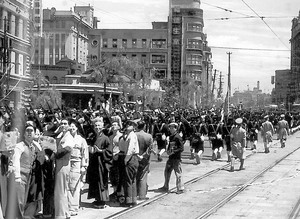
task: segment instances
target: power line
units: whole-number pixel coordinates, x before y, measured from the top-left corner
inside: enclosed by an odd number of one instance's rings
[[[259,17],[256,16],[247,16],[243,17],[231,17],[217,18],[205,19],[208,20],[226,20],[241,19],[254,19]],[[267,17],[268,16],[264,17],[261,18],[265,19],[282,19],[293,18],[296,16],[279,16],[277,17],[273,16]]]
[[[234,11],[230,9],[228,9],[218,6],[203,2],[201,3],[204,4],[220,9],[231,13],[234,13],[242,15],[249,17],[251,17],[251,16],[246,14]]]
[[[227,47],[213,46],[209,46],[210,48],[221,49],[226,49],[239,50],[243,50],[258,51],[263,51],[278,52],[289,52],[292,50],[283,50],[275,49],[259,48],[251,48],[235,47]]]
[[[241,0],[252,12],[256,14],[256,16],[260,18],[264,23],[272,32],[280,41],[287,49],[288,47],[281,39],[274,31],[267,23],[264,19],[265,18],[261,16],[253,9],[243,0]]]

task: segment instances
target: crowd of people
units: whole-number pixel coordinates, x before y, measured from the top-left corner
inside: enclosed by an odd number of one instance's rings
[[[93,206],[100,209],[107,207],[111,200],[119,202],[120,206],[130,207],[136,205],[138,199],[147,199],[148,186],[147,181],[150,165],[151,157],[160,162],[164,159],[163,154],[168,154],[164,172],[164,185],[157,190],[166,193],[169,189],[169,182],[173,169],[176,176],[177,195],[184,193],[184,184],[182,180],[181,155],[184,150],[184,144],[188,142],[190,146],[190,159],[194,160],[195,166],[201,163],[202,155],[205,149],[204,144],[205,139],[209,140],[212,154],[211,161],[222,159],[222,150],[227,149],[227,161],[231,163],[230,171],[235,171],[234,163],[236,158],[240,160],[239,170],[245,170],[245,151],[247,147],[254,151],[257,149],[258,132],[262,135],[265,153],[269,153],[269,147],[276,132],[283,148],[291,128],[298,125],[298,114],[292,115],[288,113],[279,113],[253,112],[245,110],[237,110],[228,115],[223,115],[219,110],[174,110],[170,111],[157,109],[140,112],[136,110],[122,110],[116,109],[109,113],[103,108],[99,109],[74,110],[68,111],[64,110],[22,109],[13,112],[3,107],[0,112],[1,174],[0,179],[1,202],[0,209],[0,218],[68,218],[78,214],[80,203],[80,198],[83,182],[88,183],[88,199],[94,199]],[[14,133],[17,137],[17,143],[7,148],[2,144],[10,145],[3,140],[6,133]],[[41,141],[43,135],[55,140],[55,148],[43,148]]]

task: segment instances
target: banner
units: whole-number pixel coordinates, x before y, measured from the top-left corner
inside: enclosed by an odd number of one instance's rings
[[[4,132],[0,137],[0,151],[7,151],[14,150],[15,146],[16,146],[18,137],[18,133],[16,131],[12,131],[10,132]]]

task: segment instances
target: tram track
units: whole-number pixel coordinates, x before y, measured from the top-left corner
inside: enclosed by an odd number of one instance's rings
[[[252,184],[265,173],[273,168],[285,159],[300,149],[300,147],[298,147],[289,153],[283,156],[272,164],[267,167],[261,171],[256,175],[249,180],[247,182],[240,186],[230,194],[222,200],[209,209],[208,210],[197,217],[194,219],[202,219],[207,218],[232,199],[237,196],[249,186]],[[299,215],[300,211],[300,198],[290,215],[289,219],[294,219]]]
[[[214,212],[219,208],[223,206],[225,203],[233,198],[243,191],[250,183],[252,183],[264,173],[273,167],[282,160],[285,159],[286,155],[284,157],[277,161],[272,165],[268,167],[262,171],[253,178],[243,185],[238,187],[235,191],[220,202],[214,206],[206,212],[195,218],[205,218],[212,214]],[[113,219],[127,214],[128,213],[144,207],[153,203],[175,192],[177,188],[175,187],[171,189],[170,189],[168,193],[162,193],[155,196],[148,200],[144,201],[133,207],[125,209],[107,217],[105,218],[109,219]],[[220,171],[225,169],[229,169],[231,163],[227,163],[227,164],[212,170],[206,173],[192,179],[184,183],[185,187],[198,182],[213,175],[218,173]],[[255,155],[255,153],[251,153],[246,156],[246,158],[248,158]],[[271,147],[278,144],[278,142],[275,142]],[[296,149],[298,150],[300,147]]]

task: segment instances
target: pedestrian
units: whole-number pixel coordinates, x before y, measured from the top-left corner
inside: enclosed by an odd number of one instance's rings
[[[289,126],[288,122],[285,119],[285,115],[283,114],[279,117],[281,117],[281,120],[277,122],[278,130],[277,128],[278,132],[278,137],[280,141],[281,145],[281,148],[284,148],[285,147],[285,143],[287,138],[287,134],[288,135],[290,134],[289,130]]]
[[[223,149],[222,129],[222,125],[217,115],[216,115],[214,116],[213,117],[213,123],[209,124],[208,127],[208,134],[212,147],[212,161],[214,161],[221,158],[221,153]]]
[[[132,123],[128,123],[125,131],[125,135],[120,141],[120,145],[122,149],[125,153],[124,161],[124,165],[122,169],[121,170],[121,175],[123,175],[122,179],[122,183],[124,191],[125,202],[124,205],[128,207],[135,206],[137,203],[137,192],[136,181],[138,166],[139,165],[138,160],[139,149],[138,140],[136,133],[134,131],[134,126]]]
[[[96,140],[94,144],[92,153],[90,159],[88,170],[88,180],[89,184],[88,195],[88,199],[94,198],[95,200],[93,203],[95,208],[103,209],[103,208],[107,207],[107,203],[109,200],[109,192],[108,188],[109,184],[109,170],[111,166],[113,155],[112,146],[108,137],[103,133],[104,127],[104,123],[98,120],[95,124],[95,130],[97,134]]]
[[[25,211],[28,194],[30,184],[30,180],[32,168],[33,163],[35,159],[35,147],[33,143],[36,127],[32,123],[28,123],[25,127],[24,140],[18,143],[17,144],[14,150],[12,161],[13,166],[15,171],[14,170],[15,179],[16,199],[16,209],[15,214],[16,212],[15,218],[22,219],[25,217]]]
[[[88,164],[88,148],[86,140],[84,139],[79,131],[80,129],[80,123],[75,120],[70,120],[70,132],[74,139],[74,145],[73,149],[71,153],[70,164],[70,172],[69,185],[70,187],[68,193],[68,201],[70,213],[71,216],[74,216],[78,214],[80,202],[80,192],[82,185],[83,181],[83,177],[85,176]]]
[[[182,182],[182,177],[181,158],[181,154],[184,150],[182,138],[180,136],[177,131],[178,125],[178,124],[173,122],[169,124],[170,133],[168,146],[167,149],[167,153],[169,157],[166,163],[164,174],[165,179],[163,187],[159,188],[158,191],[164,192],[168,192],[169,190],[169,183],[172,171],[174,170],[176,176],[176,180],[177,194],[180,194],[184,192],[184,186]]]
[[[242,127],[243,119],[241,118],[237,118],[235,121],[236,125],[231,131],[230,135],[231,137],[231,145],[232,153],[231,162],[231,166],[230,171],[233,172],[234,170],[234,166],[235,158],[238,158],[240,161],[240,165],[239,170],[243,170],[245,169],[244,164],[245,157],[246,137],[246,130]]]
[[[274,129],[273,125],[269,120],[269,116],[267,115],[264,117],[265,121],[266,122],[262,123],[261,130],[261,134],[263,138],[265,153],[269,153],[269,149],[270,145],[273,140]]]
[[[123,133],[120,132],[120,129],[119,122],[113,122],[112,125],[112,135],[109,137],[112,145],[113,147],[113,154],[112,165],[110,169],[109,174],[111,185],[113,188],[113,193],[109,196],[113,198],[111,199],[116,199],[117,197],[117,189],[120,182],[119,160],[120,152],[119,142],[121,137],[122,137]]]
[[[136,133],[138,141],[139,149],[139,153],[138,157],[139,159],[139,163],[137,173],[137,195],[140,200],[142,200],[147,199],[146,194],[147,196],[148,186],[147,182],[150,164],[150,158],[151,152],[153,149],[153,139],[151,135],[151,134],[145,132],[146,125],[144,121],[139,121],[137,125],[137,131]]]
[[[64,118],[61,120],[61,124],[58,131],[59,133],[56,138],[57,146],[57,151],[55,157],[56,158],[55,163],[56,164],[55,169],[55,178],[54,197],[55,219],[62,219],[70,217],[70,213],[68,203],[69,180],[70,174],[70,163],[71,153],[74,146],[74,140],[69,130],[69,124],[68,119]]]
[[[247,147],[250,147],[253,152],[256,152],[257,146],[258,136],[258,132],[259,126],[258,122],[255,118],[251,118],[247,123],[247,137],[248,135],[247,142]]]
[[[234,121],[232,117],[231,116],[227,116],[225,120],[224,119],[224,124],[222,126],[222,137],[224,140],[226,146],[227,158],[227,162],[231,162],[232,153],[231,144],[231,139],[230,134],[232,129],[234,125]]]

